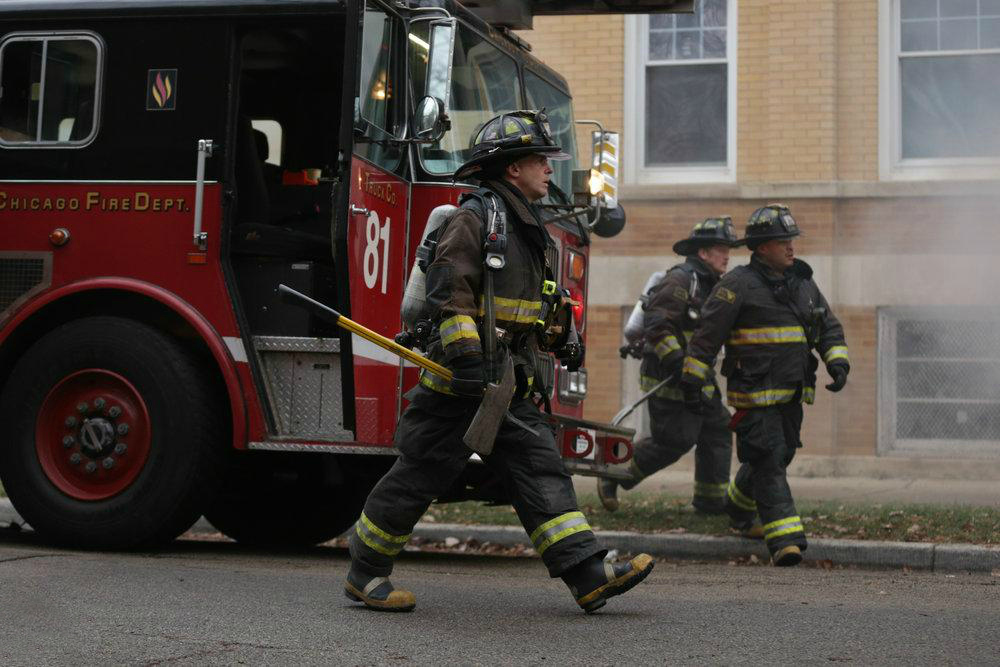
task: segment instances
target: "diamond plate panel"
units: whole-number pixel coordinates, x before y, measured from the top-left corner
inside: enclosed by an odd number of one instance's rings
[[[298,352],[307,353],[340,354],[340,340],[335,338],[291,337],[267,336],[259,336],[253,338],[255,349],[261,352]]]
[[[258,349],[262,362],[268,395],[275,418],[279,436],[344,440],[353,440],[354,434],[344,428],[344,415],[339,354],[281,351],[267,351]],[[321,339],[299,339],[304,340],[325,340]]]

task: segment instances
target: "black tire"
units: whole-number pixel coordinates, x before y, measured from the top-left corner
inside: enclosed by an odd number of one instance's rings
[[[360,514],[368,493],[382,470],[377,462],[363,470],[345,471],[335,456],[323,454],[256,452],[236,452],[226,481],[211,507],[205,512],[206,519],[222,533],[242,544],[273,547],[303,547],[322,543],[339,535],[351,526]]]
[[[76,548],[121,549],[152,546],[175,538],[193,524],[212,498],[218,486],[226,429],[225,409],[202,362],[173,338],[147,325],[119,317],[91,317],[66,324],[40,338],[16,364],[0,397],[0,413],[9,430],[0,447],[0,477],[16,510],[46,540]],[[83,499],[56,483],[51,462],[45,467],[45,430],[65,419],[58,410],[50,410],[52,398],[73,377],[91,378],[100,373],[125,379],[145,409],[145,457],[136,454],[130,462],[134,477],[120,481],[125,486],[108,497]],[[96,410],[88,416],[102,417]]]

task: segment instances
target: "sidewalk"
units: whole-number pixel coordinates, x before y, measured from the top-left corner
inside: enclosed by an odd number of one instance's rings
[[[812,539],[804,556],[807,561],[865,568],[903,568],[949,572],[962,571],[1000,574],[1000,549],[964,544],[941,544],[830,539]],[[714,561],[756,556],[762,562],[767,562],[768,554],[762,541],[731,537],[719,537],[691,534],[648,534],[614,531],[599,531],[598,536],[603,546],[624,553],[645,552],[657,557]],[[448,539],[473,540],[507,546],[522,545],[530,548],[530,542],[522,529],[518,527],[418,523],[412,536],[442,543]],[[0,498],[0,532],[8,523],[21,520],[7,498]],[[201,518],[191,530],[197,533],[212,533],[216,530]]]
[[[891,503],[957,505],[1000,507],[1000,481],[913,478],[901,477],[878,479],[866,477],[813,477],[789,475],[788,479],[794,498],[799,499],[873,503]],[[634,491],[655,493],[660,492],[689,499],[693,491],[693,470],[687,466],[668,468],[649,477],[636,487]],[[596,478],[577,476],[573,478],[577,493],[594,494],[596,490]]]

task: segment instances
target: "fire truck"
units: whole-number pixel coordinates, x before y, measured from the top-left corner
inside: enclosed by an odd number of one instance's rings
[[[173,540],[203,514],[225,535],[248,543],[313,544],[336,536],[355,520],[370,488],[393,461],[392,435],[417,369],[388,352],[278,298],[281,283],[330,305],[370,330],[391,338],[401,331],[400,303],[427,216],[472,187],[452,180],[482,122],[506,110],[545,107],[563,149],[577,153],[571,97],[564,78],[531,55],[529,46],[512,31],[540,13],[690,10],[690,2],[492,2],[344,0],[134,0],[14,0],[0,3],[0,413],[0,479],[15,508],[37,532],[53,542],[93,548],[127,548]],[[560,282],[576,303],[571,316],[585,340],[590,242],[621,230],[625,216],[612,200],[616,161],[614,136],[597,130],[597,161],[580,172],[559,162],[546,208]],[[559,445],[572,472],[606,476],[631,455],[630,430],[582,419],[587,369],[567,373],[546,353],[538,361]],[[504,490],[473,460],[466,475],[441,501],[471,499],[504,502]]]

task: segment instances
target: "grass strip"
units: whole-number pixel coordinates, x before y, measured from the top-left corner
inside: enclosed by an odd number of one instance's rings
[[[801,501],[798,508],[808,535],[813,537],[913,542],[968,543],[983,545],[1000,545],[1000,509],[985,507],[891,503],[866,504],[831,502]],[[710,535],[732,535],[727,518],[722,516],[706,516],[685,510],[687,499],[665,494],[631,492],[620,496],[621,506],[617,513],[604,510],[595,494],[579,494],[578,499],[582,510],[595,530],[611,530],[647,533],[688,533]],[[431,506],[424,519],[431,522],[489,525],[520,525],[510,506],[489,506],[472,501]]]

